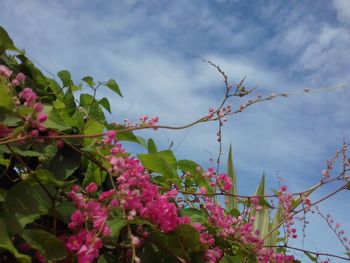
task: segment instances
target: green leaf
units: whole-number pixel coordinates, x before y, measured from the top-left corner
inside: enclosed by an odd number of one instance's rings
[[[12,150],[16,153],[22,156],[34,157],[38,157],[43,155],[42,153],[30,150],[22,150],[16,147],[12,147]]]
[[[51,201],[48,196],[44,189],[35,181],[31,180],[27,180],[17,184],[10,189],[7,193],[6,199],[4,203],[4,208],[5,212],[14,215],[14,216],[22,227],[32,222],[38,218],[42,215],[47,214],[49,209],[51,206]],[[53,188],[47,185],[43,185],[48,192],[52,192]]]
[[[116,219],[109,220],[108,219],[107,224],[111,229],[112,233],[112,237],[118,237],[119,233],[123,227],[125,227],[128,223],[128,221],[120,218],[116,218]]]
[[[195,228],[188,224],[182,224],[177,227],[177,228],[173,233],[177,238],[178,242],[181,243],[181,246],[184,247],[189,254],[200,252],[204,252],[205,248],[201,243],[200,240],[199,234],[195,229]]]
[[[18,115],[11,111],[13,110],[12,107],[9,109],[1,109],[0,119],[0,123],[9,127],[10,126],[17,126],[21,121],[21,120]],[[1,99],[3,97],[0,97],[0,101]],[[1,91],[1,86],[0,89]]]
[[[0,107],[4,107],[8,109],[8,110],[12,110],[13,108],[13,101],[11,97],[11,95],[6,86],[0,82]]]
[[[58,180],[56,179],[54,174],[47,170],[41,169],[39,169],[35,171],[35,173],[39,181],[43,183],[48,183],[56,186],[60,188],[64,187],[66,183],[64,181]]]
[[[106,122],[105,121],[105,116],[100,105],[98,103],[94,103],[90,106],[89,113],[89,118],[94,119],[102,123]]]
[[[158,152],[157,147],[154,141],[152,141],[154,140],[150,138],[150,140],[149,138],[147,145],[148,143],[148,152],[151,153],[156,153]]]
[[[105,97],[104,97],[97,102],[110,113],[111,113],[110,103],[109,102],[107,98]]]
[[[255,220],[253,226],[254,231],[258,229],[260,234],[260,238],[264,238],[268,233],[269,229],[269,208],[262,207],[258,212],[255,208],[252,208],[251,211],[250,216],[254,216]],[[263,196],[266,195],[265,188],[265,175],[263,175],[260,182],[256,192],[255,195],[259,196]],[[266,201],[264,197],[259,197],[259,203]],[[265,246],[267,244],[267,240],[265,240],[264,242]]]
[[[0,26],[0,53],[1,53],[6,50],[10,50],[15,51],[22,52],[14,46],[14,44],[12,40],[4,28]]]
[[[83,184],[83,185],[87,185],[92,182],[94,182],[98,185],[100,185],[104,182],[106,175],[106,173],[100,170],[102,169],[95,164],[91,162],[88,162],[87,169],[87,170],[84,177]]]
[[[158,261],[151,261],[154,262],[203,262],[202,254],[208,248],[201,243],[199,237],[199,233],[190,225],[182,224],[174,231],[166,235],[158,230],[154,229],[151,229],[149,239],[154,245],[159,247],[160,249],[165,248],[170,251],[173,257],[168,258],[163,258],[164,256],[160,253],[158,257]],[[179,261],[175,261],[176,257]],[[167,259],[167,261],[163,260]]]
[[[117,134],[117,139],[120,141],[128,141],[136,143],[142,146],[147,149],[148,149],[148,146],[146,142],[142,137],[136,136],[135,136],[133,132],[120,132],[119,134],[118,130],[116,130]],[[111,126],[107,127],[110,128],[110,127]]]
[[[23,73],[27,76],[27,80],[31,79],[32,86],[31,87],[36,91],[39,96],[43,95],[47,96],[47,95],[45,87],[49,85],[49,79],[45,77],[41,71],[36,67],[34,65],[26,56],[22,55],[18,55],[16,56],[22,63],[21,68]]]
[[[237,218],[238,217],[241,215],[240,211],[238,209],[234,208],[231,210],[230,210],[229,214]]]
[[[73,174],[78,168],[81,164],[81,155],[74,150],[69,147],[64,147],[62,150],[58,151],[52,159],[48,168],[51,172],[55,174],[55,178],[59,179],[57,180],[62,180],[67,178]]]
[[[272,221],[269,225],[269,229],[268,233],[271,233],[269,237],[266,240],[266,244],[273,247],[274,246],[278,245],[278,236],[279,234],[278,227],[281,222],[282,219],[281,214],[281,207],[279,206],[275,213],[275,215]],[[276,251],[276,247],[274,250]],[[270,231],[274,231],[272,232]]]
[[[68,89],[65,94],[63,98],[63,102],[65,105],[64,110],[69,114],[67,115],[72,116],[76,110],[76,105],[74,96],[71,90],[69,89]]]
[[[115,263],[116,255],[111,254],[107,253],[105,253],[101,255],[98,259],[97,263]]]
[[[172,151],[168,150],[167,150],[156,153],[142,154],[137,155],[138,158],[144,166],[146,168],[151,171],[162,174],[163,175],[167,178],[171,179],[175,179],[177,177],[176,166],[176,159]]]
[[[300,195],[298,195],[298,196],[292,199],[292,209],[294,209],[299,206],[302,202],[302,199]],[[302,198],[305,198],[312,194],[319,186],[317,183],[316,185],[312,186],[312,187],[305,191],[304,192],[302,196],[304,197]]]
[[[197,177],[201,177],[202,176],[201,173],[197,171],[197,167],[200,167],[200,165],[193,161],[189,160],[179,160],[177,163],[178,169],[179,169],[184,173],[188,172],[193,176]]]
[[[76,126],[79,130],[81,132],[83,131],[85,123],[84,117],[83,113],[79,110],[76,110],[73,116],[71,117],[76,120],[76,125],[78,126]]]
[[[202,223],[207,221],[206,219],[207,215],[204,214],[203,211],[195,208],[188,208],[180,210],[180,212],[182,216],[186,216],[190,217],[192,223],[193,222],[198,222]]]
[[[88,85],[88,86],[93,87],[95,84],[92,77],[90,76],[86,76],[81,79]]]
[[[61,115],[61,111],[56,109],[57,108],[50,106],[52,105],[45,105],[44,107],[44,111],[47,115],[48,113],[48,119],[45,123],[45,126],[49,128],[56,129],[60,131],[62,131],[67,130],[71,128],[70,126],[66,124]]]
[[[1,157],[0,158],[0,165],[2,165],[6,167],[7,168],[10,163],[10,160],[9,159],[5,159]]]
[[[78,87],[78,85],[73,85],[75,84],[71,85],[69,89],[72,91],[72,92],[81,90],[82,86],[81,83]]]
[[[7,190],[2,188],[0,188],[0,202],[1,202],[5,201],[6,193],[7,195]]]
[[[56,261],[60,260],[65,259],[68,255],[65,245],[62,241],[55,236],[43,230],[37,229],[24,229],[22,236],[30,246],[37,250],[48,260]]]
[[[12,242],[7,232],[6,224],[5,223],[3,219],[3,218],[0,217],[0,248],[2,248],[7,250],[10,252],[17,258],[18,262],[25,263],[30,263],[31,261],[30,257],[26,255],[20,254],[15,247]]]
[[[233,195],[237,195],[237,182],[235,170],[233,163],[232,156],[232,146],[230,143],[228,158],[227,171],[227,175],[231,178],[232,182],[232,187],[228,192]],[[226,196],[227,206],[226,204],[226,209],[230,211],[233,209],[237,209],[238,208],[237,203],[237,199],[233,196]]]
[[[57,73],[57,74],[61,81],[62,81],[63,87],[68,87],[72,85],[73,85],[73,81],[71,79],[71,75],[69,71],[65,70],[62,70]]]
[[[109,88],[119,95],[121,97],[123,97],[118,85],[115,81],[114,79],[112,79],[108,80],[108,81],[104,83],[104,87],[105,86]]]
[[[94,97],[93,96],[89,94],[84,93],[80,95],[80,106],[89,106],[93,103],[94,99]]]
[[[70,221],[72,213],[76,210],[75,206],[74,206],[73,202],[67,201],[63,201],[63,202],[57,205],[56,207],[56,211],[58,214],[58,219],[59,219],[66,224],[68,224]]]
[[[247,262],[243,260],[246,258],[242,255],[236,255],[234,256],[228,256],[223,258],[218,262],[221,263],[228,263],[243,262]]]
[[[55,80],[51,79],[48,80],[48,85],[52,92],[57,95],[61,95],[58,93],[61,91],[61,87],[59,85]]]
[[[198,186],[202,186],[207,188],[209,192],[212,192],[212,188],[208,183],[207,179],[202,176],[202,173],[197,171],[197,167],[200,167],[201,169],[200,165],[193,161],[189,160],[179,160],[177,163],[178,169],[179,169],[184,173],[189,172],[191,175],[191,177]]]
[[[100,134],[103,132],[104,126],[99,122],[95,120],[91,119],[86,122],[83,132],[84,135]],[[89,138],[85,138],[84,141],[84,146],[86,146],[90,144],[94,139]]]
[[[313,262],[317,262],[317,257],[316,257],[313,255],[305,251],[304,250],[304,254]]]

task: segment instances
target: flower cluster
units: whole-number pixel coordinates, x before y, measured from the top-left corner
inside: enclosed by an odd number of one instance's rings
[[[131,121],[127,118],[124,119],[124,121],[125,127],[129,128],[145,126],[155,126],[157,125],[159,121],[159,117],[157,116],[155,116],[149,119],[148,115],[141,115],[139,118],[139,122],[137,123],[135,123]]]
[[[292,200],[293,198],[291,193],[287,193],[288,188],[285,185],[280,187],[278,194],[278,198],[281,209],[282,217],[285,218],[285,226],[287,235],[292,237],[293,238],[297,238],[296,230],[297,229],[293,228],[294,222],[293,217],[290,215],[293,207],[292,206]],[[304,204],[311,206],[311,202],[307,198],[306,201],[304,199]]]
[[[0,76],[4,76],[6,78],[10,78],[12,74],[12,71],[5,66],[4,65],[0,65]]]
[[[127,211],[129,220],[133,220],[137,215],[148,220],[160,228],[163,232],[169,232],[175,230],[179,224],[185,223],[189,223],[189,219],[179,217],[177,206],[172,202],[170,200],[175,198],[178,192],[173,190],[169,193],[160,194],[158,187],[150,181],[151,177],[136,158],[127,156],[123,156],[124,150],[120,144],[116,142],[115,136],[115,132],[111,131],[107,134],[107,139],[104,139],[103,143],[110,143],[114,142],[113,148],[110,150],[111,154],[106,157],[111,166],[110,171],[116,178],[118,198],[122,207]]]
[[[99,251],[102,247],[102,242],[101,238],[106,237],[111,235],[111,230],[106,223],[111,209],[115,208],[118,203],[114,198],[113,200],[114,190],[107,191],[101,193],[98,199],[92,198],[92,194],[97,191],[97,185],[94,183],[90,183],[83,191],[77,184],[73,187],[71,192],[68,193],[68,197],[74,202],[76,209],[71,216],[71,221],[67,226],[76,233],[72,235],[66,240],[66,245],[69,250],[76,255],[79,263],[89,263],[99,256]]]
[[[349,181],[349,176],[347,173],[348,169],[349,171],[350,163],[350,159],[348,155],[347,156],[348,145],[344,142],[342,148],[336,151],[335,155],[331,159],[326,161],[327,165],[327,167],[321,171],[322,176],[321,178],[321,182],[325,183],[326,182],[330,179],[331,175],[331,173],[337,160],[341,155],[341,163],[343,170],[337,178],[345,181]]]
[[[222,118],[228,114],[232,111],[232,107],[229,103],[228,105],[224,107],[221,109],[215,111],[214,108],[210,107],[208,110],[208,114],[206,116],[207,120],[208,119]],[[216,112],[216,117],[215,115]]]
[[[339,223],[335,223],[335,222],[333,218],[330,214],[327,214],[326,218],[325,218],[327,223],[332,230],[337,236],[340,241],[348,253],[350,253],[350,242],[349,238],[345,236],[345,232],[341,227]]]
[[[259,238],[258,233],[253,231],[253,219],[249,222],[245,221],[242,215],[236,218],[225,213],[224,209],[210,198],[204,197],[203,199],[205,208],[209,216],[209,223],[220,232],[217,232],[221,238],[227,238],[232,240],[236,240],[243,245],[254,248],[254,252],[261,263],[274,262],[279,263],[294,262],[294,256],[285,255],[280,253],[276,253],[271,249],[263,247],[263,241]],[[198,223],[196,223],[191,225],[197,230],[200,235],[200,241],[204,244],[210,245],[211,248],[206,251],[205,258],[208,262],[214,263],[219,261],[222,255],[223,251],[219,248],[215,246],[215,241],[214,236],[209,233],[206,227]],[[206,189],[201,189],[202,194],[206,193]]]
[[[43,104],[37,101],[37,96],[35,92],[30,88],[26,87],[18,93],[18,95],[13,97],[14,108],[17,113],[21,118],[24,123],[24,126],[27,132],[33,137],[38,136],[40,131],[44,131],[47,129],[44,123],[48,118],[47,114],[43,112]],[[8,88],[11,94],[15,87],[22,85],[25,81],[25,75],[22,73],[18,73],[11,81],[11,77],[13,72],[5,66],[0,65],[0,76],[5,77],[6,81],[9,82]],[[8,127],[3,124],[0,124],[0,137],[8,136],[12,133],[12,129]],[[24,108],[29,108],[29,110],[24,110]],[[24,115],[23,112],[27,112]],[[21,135],[25,135],[23,132]]]
[[[103,145],[113,145],[110,151],[111,154],[106,157],[111,166],[110,171],[116,178],[117,189],[102,192],[97,199],[92,196],[97,190],[97,185],[94,183],[89,184],[83,191],[78,185],[74,186],[68,196],[74,203],[77,209],[71,216],[71,221],[68,226],[75,233],[69,237],[66,244],[67,248],[77,256],[79,263],[84,263],[91,262],[98,257],[99,250],[102,246],[102,238],[110,235],[111,231],[106,222],[112,209],[116,207],[121,207],[125,212],[127,220],[131,221],[138,217],[146,219],[166,233],[175,230],[179,224],[188,224],[190,221],[188,217],[179,217],[177,207],[172,201],[178,194],[176,188],[163,194],[160,193],[157,185],[151,183],[150,176],[145,170],[138,160],[133,157],[123,156],[125,151],[116,139],[116,135],[114,131],[108,131],[102,142]]]
[[[208,179],[210,181],[210,185],[212,186],[216,186],[220,189],[226,191],[230,190],[232,187],[232,181],[230,177],[226,174],[225,173],[217,175],[214,171],[214,169],[213,167],[209,167],[207,171],[203,171],[202,174],[203,177]],[[202,168],[198,167],[198,171],[201,171],[201,169]]]
[[[29,107],[33,109],[32,113],[29,114],[24,117],[25,122],[25,126],[29,128],[31,137],[35,137],[38,136],[40,131],[46,131],[47,127],[43,124],[48,118],[47,114],[43,112],[43,104],[39,102],[36,102],[37,97],[35,93],[34,93],[32,89],[27,87],[27,88],[23,89],[18,95],[19,99],[23,102],[23,105]],[[20,103],[16,103],[17,105]]]

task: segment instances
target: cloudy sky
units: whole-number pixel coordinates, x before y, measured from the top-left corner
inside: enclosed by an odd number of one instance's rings
[[[144,0],[105,1],[99,0],[84,1],[80,0],[47,1],[41,0],[0,0],[0,24],[6,28],[18,47],[24,49],[46,74],[53,74],[62,69],[69,69],[77,83],[86,74],[102,81],[114,77],[120,86],[125,98],[117,97],[107,91],[99,90],[99,96],[110,96],[114,114],[107,117],[111,120],[121,122],[125,117],[135,120],[142,114],[159,115],[162,124],[179,125],[188,123],[206,114],[208,107],[218,105],[224,93],[222,77],[210,66],[200,60],[198,56],[213,61],[225,71],[233,84],[237,83],[246,75],[248,87],[257,87],[257,93],[266,94],[297,91],[305,88],[318,89],[350,84],[350,0],[261,1],[199,0],[188,1]],[[229,143],[232,142],[234,156],[241,193],[250,194],[254,192],[262,173],[266,174],[270,187],[277,187],[279,178],[289,185],[292,191],[300,191],[318,182],[325,163],[341,145],[343,138],[350,140],[350,89],[314,92],[281,98],[255,105],[244,112],[230,117],[223,131],[224,156],[226,156]],[[177,159],[192,159],[205,166],[209,166],[209,159],[217,157],[216,125],[211,123],[176,132],[164,130],[142,134],[154,138],[161,148],[167,148],[172,140]],[[313,226],[307,226],[305,248],[316,251],[326,251],[341,254],[343,250],[336,238],[321,220],[315,216]],[[342,193],[320,207],[322,211],[332,213],[350,235],[348,193]],[[314,196],[314,200],[336,188],[326,187]],[[245,98],[231,101],[234,108],[245,102]],[[301,247],[300,239],[293,244]]]

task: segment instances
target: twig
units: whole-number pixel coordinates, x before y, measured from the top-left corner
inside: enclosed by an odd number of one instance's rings
[[[317,257],[321,256],[325,256],[337,258],[342,259],[348,261],[350,261],[350,259],[340,256],[328,253],[318,252],[307,250],[300,248],[290,246],[286,245],[282,245],[278,246],[265,246],[263,247],[272,248],[285,248],[294,250],[299,251],[306,253],[313,254]]]

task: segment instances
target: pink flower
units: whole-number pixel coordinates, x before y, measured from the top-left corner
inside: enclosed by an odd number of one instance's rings
[[[86,192],[91,193],[96,192],[98,187],[97,187],[96,183],[93,182],[91,183],[85,188]]]
[[[32,89],[27,87],[28,88],[23,89],[19,94],[19,97],[25,100],[25,101],[27,105],[31,105],[36,99],[37,97],[35,93],[34,93]]]
[[[156,116],[152,117],[152,119],[147,123],[150,125],[156,125],[159,121],[159,117],[157,116]]]
[[[329,178],[330,174],[329,175],[329,170],[327,169],[325,169],[321,171],[323,177],[328,178]]]
[[[3,137],[8,136],[12,131],[13,130],[9,128],[0,123],[0,138]]]
[[[30,133],[32,137],[37,137],[39,135],[39,131],[36,129],[35,129],[30,132]]]
[[[43,107],[42,103],[38,102],[36,103],[35,103],[33,107],[34,111],[39,113],[40,112],[43,110]]]
[[[110,203],[111,208],[112,207],[116,207],[119,206],[119,201],[115,199],[112,199]]]
[[[18,73],[15,79],[20,83],[24,83],[25,79],[25,75],[22,73]]]
[[[59,149],[63,148],[64,146],[64,141],[62,140],[56,140],[55,145],[56,143],[56,148]]]
[[[107,144],[109,143],[113,143],[111,142],[116,141],[116,131],[112,130],[108,131],[105,135],[105,137],[102,141],[102,142]]]
[[[148,116],[146,115],[141,115],[140,118],[139,118],[142,123],[146,122],[146,121],[148,118]]]
[[[25,75],[23,73],[19,73],[16,77],[16,78],[11,81],[12,88],[13,87],[15,87],[19,85],[24,83],[25,79]]]
[[[156,123],[159,121],[159,117],[158,116],[154,116],[152,119],[153,122]]]
[[[71,221],[68,225],[69,228],[72,229],[79,227],[81,227],[85,222],[85,218],[83,214],[82,214],[80,210],[75,210],[71,216]]]
[[[280,187],[280,192],[284,192],[288,190],[288,187],[284,185]]]
[[[115,194],[115,190],[113,188],[112,190],[106,191],[101,193],[99,197],[99,201],[103,201],[109,198]]]
[[[48,119],[48,115],[45,113],[42,112],[38,113],[38,114],[36,118],[38,122],[39,121],[40,123],[44,122]]]
[[[230,190],[232,187],[232,181],[230,177],[229,177],[225,174],[220,174],[217,178],[217,184],[222,187],[226,191]]]
[[[46,263],[47,262],[44,256],[38,251],[37,252],[36,250],[35,257],[40,263]]]
[[[83,243],[83,238],[85,238],[81,235],[72,235],[74,236],[70,236],[67,241],[66,246],[70,251],[78,251],[82,245]]]
[[[78,192],[80,191],[80,186],[78,185],[73,185],[71,189],[73,190],[71,191]]]
[[[131,237],[131,242],[136,246],[138,246],[141,242],[139,238],[133,235]]]
[[[12,76],[12,71],[10,69],[3,65],[0,65],[0,75],[4,76],[8,78],[10,78],[11,74]]]
[[[214,263],[218,262],[222,255],[222,250],[216,247],[213,249],[209,249],[205,252],[204,256],[205,260],[209,263]]]
[[[11,82],[11,86],[14,87],[18,86],[19,84],[19,82],[15,79],[14,78]]]

